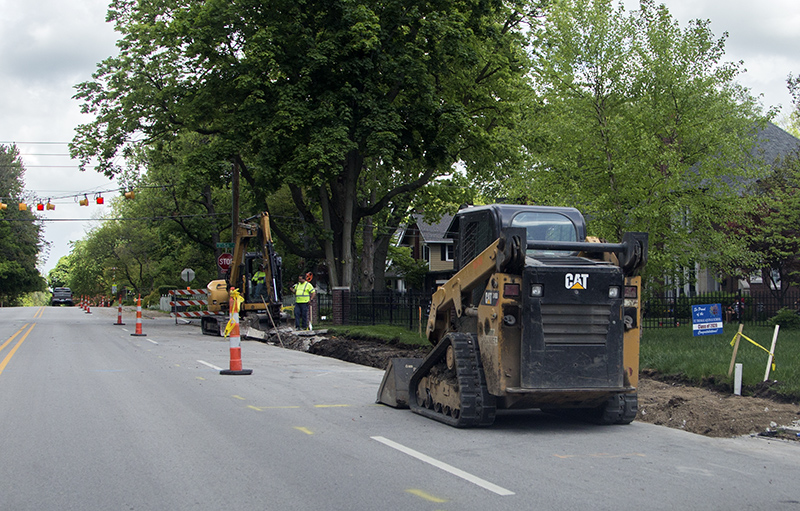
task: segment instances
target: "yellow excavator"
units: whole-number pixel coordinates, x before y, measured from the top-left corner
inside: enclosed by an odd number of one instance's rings
[[[221,335],[222,328],[228,323],[229,291],[232,286],[238,289],[244,300],[240,307],[240,322],[243,328],[248,328],[263,332],[279,324],[281,320],[282,294],[281,274],[282,270],[282,261],[274,249],[269,222],[269,213],[263,212],[239,223],[237,227],[233,256],[230,268],[224,279],[214,280],[208,284],[208,311],[216,314],[201,317],[201,332],[206,335]],[[249,243],[254,240],[258,244],[258,251],[247,252]],[[262,271],[256,279],[252,278]]]
[[[648,240],[647,233],[625,233],[621,243],[603,243],[586,235],[585,220],[577,209],[501,204],[461,209],[455,216],[446,235],[454,240],[457,273],[433,294],[425,333],[433,348],[425,359],[391,359],[379,389],[377,402],[398,408],[410,407],[413,412],[456,427],[488,426],[493,423],[498,409],[535,409],[563,413],[606,424],[628,424],[635,418],[638,407],[637,393],[641,326],[641,271],[646,263]]]

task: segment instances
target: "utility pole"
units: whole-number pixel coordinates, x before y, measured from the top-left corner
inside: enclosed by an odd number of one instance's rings
[[[232,224],[231,241],[236,244],[236,236],[239,220],[239,203],[240,199],[239,180],[239,167],[236,158],[234,157],[232,165],[232,179],[231,183],[232,191],[232,210],[231,214]]]

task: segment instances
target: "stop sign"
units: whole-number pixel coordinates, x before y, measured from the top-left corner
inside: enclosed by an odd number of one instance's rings
[[[228,271],[232,263],[232,254],[228,253],[222,253],[217,259],[217,263],[222,271]]]

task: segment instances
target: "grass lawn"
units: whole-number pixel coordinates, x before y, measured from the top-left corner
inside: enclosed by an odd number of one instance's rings
[[[725,325],[723,334],[693,337],[691,324],[674,328],[644,329],[640,353],[640,368],[651,369],[663,374],[680,374],[695,382],[711,377],[723,382],[733,382],[733,377],[727,377],[734,348],[730,345],[739,327],[734,324]],[[800,399],[800,330],[783,330],[779,332],[775,352],[775,371],[770,372],[769,379],[778,381],[775,391]],[[743,364],[743,386],[753,386],[763,381],[769,356],[767,352],[742,338],[735,362]],[[742,333],[767,350],[771,347],[774,329],[770,327],[745,326]]]

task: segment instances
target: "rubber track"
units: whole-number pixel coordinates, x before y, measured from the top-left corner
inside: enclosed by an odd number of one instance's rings
[[[474,335],[462,333],[449,333],[433,350],[411,377],[409,386],[410,408],[416,413],[452,426],[462,428],[491,425],[494,421],[496,409],[495,398],[488,393],[478,350],[477,340]],[[425,407],[418,404],[416,395],[419,382],[432,368],[444,358],[447,346],[452,344],[454,349],[460,404],[460,416],[455,418]]]

